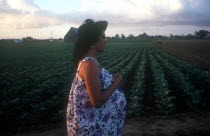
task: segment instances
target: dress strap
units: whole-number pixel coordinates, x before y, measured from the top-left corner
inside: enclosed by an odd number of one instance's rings
[[[98,61],[91,57],[85,57],[79,64],[78,68],[76,73],[78,74],[80,68],[83,63],[84,62],[89,59],[91,59],[101,68],[103,67],[97,62]]]

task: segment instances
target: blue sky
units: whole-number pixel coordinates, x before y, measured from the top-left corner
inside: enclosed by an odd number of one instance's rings
[[[51,30],[53,34],[53,38],[63,38],[64,36],[71,27],[79,27],[85,19],[90,18],[94,19],[95,21],[102,20],[108,21],[108,26],[106,32],[106,36],[113,36],[116,34],[124,34],[127,36],[131,34],[137,35],[145,32],[150,35],[154,35],[158,34],[162,35],[179,34],[192,34],[196,31],[203,29],[210,31],[210,0],[0,0],[0,39],[7,38],[22,38],[28,36],[38,39],[45,39],[51,37]]]

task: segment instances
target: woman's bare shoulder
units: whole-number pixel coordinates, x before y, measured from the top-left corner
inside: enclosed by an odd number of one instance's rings
[[[84,74],[86,74],[91,71],[91,73],[94,72],[96,74],[101,72],[101,69],[93,60],[89,59],[84,62],[83,63],[80,68],[79,74],[81,78],[82,77],[83,79]]]

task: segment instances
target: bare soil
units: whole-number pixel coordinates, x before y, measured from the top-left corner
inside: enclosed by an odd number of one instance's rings
[[[209,136],[210,134],[210,113],[196,113],[188,112],[190,113],[175,114],[177,115],[167,116],[149,116],[130,118],[132,119],[126,119],[125,122],[122,136]],[[39,128],[34,128],[30,130],[27,130],[27,132],[20,132],[15,135],[16,136],[67,136],[66,133],[66,128],[64,123],[62,123],[58,125],[52,124],[51,126]]]
[[[158,45],[161,49],[171,55],[188,62],[193,64],[197,64],[199,68],[205,70],[210,71],[210,40],[165,40],[158,44]]]

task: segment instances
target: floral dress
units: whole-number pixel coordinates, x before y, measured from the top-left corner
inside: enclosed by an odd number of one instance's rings
[[[113,76],[105,69],[101,67],[99,63],[94,59],[90,57],[86,57],[79,64],[75,78],[73,80],[69,95],[69,100],[68,100],[66,116],[67,128],[67,132],[68,136],[120,136],[122,133],[122,128],[123,128],[127,105],[126,104],[126,99],[122,90],[118,88],[114,91],[110,97],[104,104],[97,108],[92,106],[86,88],[84,80],[80,76],[79,78],[78,72],[80,67],[82,63],[88,59],[91,59],[102,69],[100,75],[100,85],[101,91],[105,91],[105,89],[109,88],[114,81]]]

